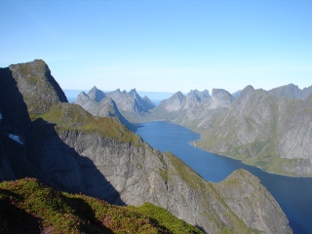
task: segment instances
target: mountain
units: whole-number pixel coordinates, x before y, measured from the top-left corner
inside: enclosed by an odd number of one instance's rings
[[[138,104],[138,105],[142,107],[142,109],[147,110],[151,109],[155,107],[155,104],[146,96],[145,95],[142,99],[141,96],[137,93],[136,89],[133,89],[129,91],[128,94],[130,97],[134,97],[133,98]]]
[[[284,97],[294,99],[299,99],[304,100],[309,97],[312,93],[312,86],[309,87],[302,90],[298,88],[299,87],[293,84],[289,84],[289,85],[282,86],[271,90],[270,89],[269,94],[274,96],[278,98],[282,98]]]
[[[235,99],[240,95],[241,91],[242,90],[239,90],[231,94],[234,98]]]
[[[135,89],[128,92],[125,91],[121,92],[118,88],[116,91],[105,93],[94,86],[86,95],[83,91],[80,93],[74,103],[78,104],[94,115],[102,117],[112,115],[117,116],[121,119],[123,123],[128,124],[129,121],[136,122],[149,112],[149,110],[155,107],[154,103],[147,97],[145,95],[142,99]],[[95,104],[98,103],[98,105]]]
[[[227,108],[230,106],[234,99],[232,95],[226,91],[222,89],[213,89],[211,98],[207,104],[205,108],[212,109],[222,108],[221,107]]]
[[[109,116],[114,117],[118,117],[120,121],[124,124],[128,126],[130,124],[129,123],[123,116],[120,112],[116,104],[111,98],[103,96],[103,92],[99,90],[96,90],[96,88],[92,88],[87,95],[85,92],[81,92],[77,97],[74,103],[79,105],[94,116],[105,117]],[[99,102],[98,102],[93,99],[100,100]],[[102,97],[101,99],[98,97]]]
[[[155,106],[148,98],[142,99],[135,89],[132,89],[132,90],[128,92],[125,91],[121,92],[118,88],[117,90],[106,94],[106,95],[114,100],[118,107],[123,113],[127,114],[142,114],[149,111],[149,109],[151,109],[155,107]]]
[[[14,73],[12,67],[0,69],[0,112],[2,116],[0,127],[0,148],[1,156],[0,179],[4,180],[31,177],[37,178],[43,183],[58,189],[72,193],[80,193],[102,199],[113,204],[122,205],[140,206],[147,202],[163,208],[177,217],[199,228],[207,233],[256,233],[260,232],[271,233],[291,233],[287,218],[277,203],[256,177],[243,170],[235,172],[224,181],[219,183],[213,183],[207,182],[175,156],[169,153],[161,153],[147,144],[138,136],[129,131],[120,121],[117,117],[99,117],[91,114],[78,105],[67,103],[60,88],[52,77],[46,64],[42,61],[35,61],[30,63],[14,65]],[[36,97],[30,99],[32,90],[36,90],[36,95],[44,98],[49,96],[46,103]],[[14,139],[24,139],[19,142],[8,137],[7,133],[14,132]],[[47,205],[59,209],[54,203],[47,199]],[[75,201],[83,205],[81,197],[73,201],[69,199],[70,204]],[[22,84],[27,83],[35,80],[26,90]],[[50,87],[54,83],[53,90],[48,94],[45,87]],[[39,69],[43,69],[43,73],[37,73]],[[10,206],[19,202],[15,201]]]
[[[203,90],[205,91],[201,92],[197,90],[191,90],[186,96],[180,92],[175,93],[174,95],[167,99],[160,102],[159,106],[158,106],[156,111],[161,110],[163,113],[163,111],[172,112],[178,111],[184,109],[188,109],[198,105],[202,102],[209,99],[210,97],[208,90]]]
[[[205,124],[201,132],[202,136],[201,143],[207,150],[239,159],[248,164],[254,165],[273,173],[283,174],[295,176],[312,176],[311,152],[312,138],[312,114],[311,109],[312,105],[311,96],[305,100],[302,95],[302,91],[298,90],[295,86],[291,85],[275,89],[270,91],[256,90],[250,86],[246,87],[239,96],[225,112],[214,116],[214,124]]]
[[[226,91],[221,89],[213,89],[211,97],[207,96],[200,98],[193,90],[185,96],[180,92],[178,92],[168,99],[162,101],[157,107],[152,110],[148,120],[162,120],[171,121],[191,129],[201,134],[201,138],[198,145],[209,151],[242,160],[244,163],[253,165],[272,173],[294,176],[305,177],[312,177],[312,134],[312,121],[311,106],[312,86],[301,90],[296,85],[291,84],[267,91],[263,90],[255,90],[252,86],[248,86],[234,97]]]
[[[123,207],[112,205],[106,202],[88,196],[73,194],[57,191],[50,187],[45,186],[35,179],[27,178],[14,181],[0,183],[0,229],[1,233],[90,233],[94,234],[101,233],[177,233],[177,234],[184,233],[202,233],[200,230],[173,216],[165,210],[150,204],[146,203],[140,207]]]
[[[201,92],[195,90],[185,95],[179,91],[169,98],[164,100],[155,108],[151,110],[149,115],[145,115],[145,121],[151,121],[160,120],[171,121],[191,129],[201,134],[200,146],[209,151],[242,160],[245,164],[250,164],[272,173],[303,177],[312,177],[312,146],[311,105],[312,86],[301,90],[296,86],[292,84],[266,91],[262,90],[255,90],[252,86],[248,86],[243,90],[236,93],[235,97],[223,89],[213,89],[211,97],[207,91]]]
[[[102,91],[96,88],[98,87],[94,86],[88,93],[88,96],[93,100],[96,102],[100,102],[104,97],[105,99],[105,93]]]
[[[175,93],[172,97],[162,101],[157,107],[151,110],[151,115],[145,120],[162,120],[171,121],[177,124],[179,124],[197,131],[200,129],[208,122],[211,124],[212,116],[216,113],[223,113],[223,110],[229,107],[233,101],[234,97],[226,91],[221,89],[213,89],[211,97],[207,90],[200,92],[196,90],[191,91],[186,95],[184,95],[180,92]]]

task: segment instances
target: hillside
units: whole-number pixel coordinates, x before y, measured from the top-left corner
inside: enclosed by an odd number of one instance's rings
[[[312,176],[312,114],[311,110],[312,106],[312,101],[311,97],[304,99],[299,93],[298,89],[294,89],[295,92],[286,93],[277,89],[268,92],[263,90],[256,90],[249,86],[244,89],[240,95],[224,113],[215,115],[213,124],[209,123],[203,125],[201,130],[202,136],[200,144],[210,151],[240,159],[245,163],[257,166],[269,172],[294,176]],[[285,90],[284,86],[281,90]]]
[[[255,90],[252,86],[248,86],[234,97],[225,90],[214,89],[211,96],[207,95],[201,98],[193,91],[186,95],[178,92],[168,99],[164,100],[145,117],[145,121],[166,120],[189,128],[201,134],[201,138],[197,144],[208,151],[242,160],[244,163],[256,166],[272,173],[302,177],[312,177],[312,171],[312,86],[302,90],[291,84],[268,91]]]
[[[147,203],[139,207],[123,207],[112,205],[104,201],[82,195],[72,194],[57,191],[40,183],[36,179],[26,178],[19,180],[0,183],[0,233],[105,233],[174,233],[178,234],[187,233],[202,233],[200,230],[176,218],[163,209]]]
[[[223,182],[216,184],[207,182],[175,156],[169,153],[161,153],[157,150],[152,148],[139,137],[126,128],[117,117],[99,117],[91,114],[78,105],[68,103],[63,98],[61,89],[51,75],[47,65],[40,59],[33,62],[20,64],[0,69],[0,112],[2,116],[0,128],[0,141],[1,159],[0,180],[9,180],[30,177],[37,178],[43,183],[66,192],[88,195],[104,200],[112,204],[123,205],[140,206],[147,202],[163,208],[175,216],[209,233],[255,233],[259,232],[272,233],[291,233],[287,218],[275,200],[261,184],[259,180],[246,171],[234,172],[233,187],[229,190],[223,190]],[[37,98],[31,98],[28,90],[36,90],[36,95],[41,97],[39,106]],[[54,87],[54,91],[48,94],[46,89],[40,87]],[[242,212],[245,210],[250,210],[253,214]],[[233,193],[237,196],[226,196]],[[239,204],[233,207],[232,203]],[[13,132],[15,137],[10,137]]]

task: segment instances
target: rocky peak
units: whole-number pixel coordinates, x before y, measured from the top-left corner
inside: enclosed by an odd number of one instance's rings
[[[67,99],[63,91],[53,77],[49,68],[46,63],[42,60],[34,60],[33,62],[23,63],[8,66],[10,71],[11,71],[11,75],[14,79],[21,94],[27,106],[28,112],[31,114],[41,114],[49,110],[50,106],[61,102],[67,102]]]
[[[232,106],[231,107],[231,114],[234,116],[239,116],[243,117],[249,114],[253,115],[259,112],[261,108],[260,109],[260,104],[262,108],[263,107],[266,106],[267,107],[271,105],[266,105],[269,103],[265,103],[264,100],[268,99],[269,97],[270,96],[266,90],[260,89],[255,90],[252,86],[247,86],[246,88],[242,90],[241,94],[235,99]],[[273,96],[273,99],[269,101],[269,99],[268,102],[272,102],[274,98]]]
[[[77,97],[76,101],[82,98],[86,97],[90,98],[88,94],[87,95],[84,91],[80,93]]]
[[[201,92],[201,93],[204,97],[209,98],[210,98],[210,95],[208,90],[206,89]]]
[[[182,109],[185,101],[185,96],[181,93],[183,92],[179,91],[177,92],[169,98],[160,102],[158,109],[162,108],[169,112],[176,111]]]
[[[282,98],[284,97],[294,99],[304,99],[303,95],[302,90],[299,89],[299,87],[293,84],[288,84],[290,85],[287,85],[276,88],[273,89],[268,92],[269,94],[274,96],[278,98]]]
[[[250,85],[247,86],[241,91],[239,95],[235,100],[234,102],[236,106],[244,106],[249,99],[250,101],[251,96],[257,91]]]
[[[226,90],[220,89],[213,89],[211,98],[209,101],[208,108],[211,109],[216,109],[222,107],[229,108],[231,105],[234,99],[232,95],[228,92]]]
[[[100,102],[104,97],[105,99],[105,93],[102,91],[96,88],[98,87],[94,86],[88,93],[88,96],[92,99],[97,102]]]
[[[205,90],[201,92],[196,89],[197,90],[191,90],[187,95],[187,96],[194,97],[200,102],[201,101],[205,99],[209,99],[210,97],[209,91],[207,90]]]
[[[135,99],[140,107],[144,110],[144,109],[148,110],[154,108],[155,106],[155,105],[150,99],[145,96],[144,98],[140,98],[142,97],[137,93],[136,89],[132,89],[128,94]]]
[[[192,90],[186,95],[185,99],[185,103],[183,109],[190,109],[194,107],[199,105],[204,101],[209,99],[210,97],[208,90],[203,90],[205,91],[201,92],[197,90]]]
[[[133,89],[131,89],[128,93],[129,95],[135,98],[139,95],[138,94],[135,88]]]
[[[295,99],[299,99],[303,100],[307,99],[310,94],[312,94],[312,86],[305,88],[301,90],[298,86],[293,84],[288,84],[290,85],[287,85],[276,88],[273,89],[268,92],[270,95],[274,96],[279,99],[284,98]]]

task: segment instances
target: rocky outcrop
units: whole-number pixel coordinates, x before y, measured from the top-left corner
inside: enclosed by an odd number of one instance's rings
[[[27,106],[29,114],[41,114],[49,110],[50,106],[57,103],[62,102],[67,102],[67,98],[62,90],[51,74],[51,72],[49,68],[43,60],[34,60],[33,62],[27,63],[18,64],[9,66],[9,70],[10,70],[20,92],[23,96],[24,101],[27,102]]]
[[[267,201],[272,201],[273,198],[271,194],[267,191],[265,187],[261,186],[258,178],[251,174],[245,171],[240,170],[234,172],[223,181],[215,185],[217,190],[221,197],[226,203],[233,212],[245,223],[251,228],[256,230],[260,230],[265,233],[288,233],[289,231],[288,226],[281,226],[276,224],[280,221],[275,220],[275,217],[281,217],[277,208],[272,210],[273,213],[268,214],[263,214],[259,215],[263,209],[266,210],[276,205]],[[248,204],[253,204],[253,209],[248,209]],[[264,230],[263,227],[264,222],[269,228]],[[285,219],[286,217],[282,218]]]
[[[69,104],[50,97],[47,111],[40,115],[37,113],[24,121],[29,123],[28,135],[26,136],[23,156],[17,154],[23,161],[8,160],[11,167],[17,166],[13,172],[15,177],[34,175],[53,186],[69,192],[78,192],[104,199],[116,204],[138,205],[148,202],[161,206],[176,216],[200,228],[208,233],[215,233],[231,231],[237,233],[252,233],[258,231],[269,233],[291,233],[287,219],[273,197],[268,196],[260,182],[244,171],[233,175],[237,179],[233,188],[225,191],[222,183],[214,184],[207,182],[177,158],[169,153],[163,154],[144,143],[141,138],[131,132],[115,117],[95,117],[76,104]],[[15,105],[23,106],[24,115],[33,114],[35,109],[29,107],[34,105],[34,101],[27,98],[21,98],[9,103],[14,107],[9,108],[0,106],[4,122],[7,110],[15,109]],[[2,72],[0,81],[11,79],[18,75],[20,79],[16,79],[15,88],[19,86],[23,75],[15,73],[11,76],[3,76]],[[248,206],[243,209],[254,210],[252,218],[238,207],[232,206],[235,202]],[[246,194],[259,201],[258,203],[244,203],[244,198],[237,194]],[[28,97],[26,89],[16,89],[16,94],[20,92],[20,97]],[[8,151],[11,146],[5,144],[1,149]],[[228,198],[228,194],[235,194],[234,199]],[[44,83],[44,76],[39,76],[40,82]],[[29,66],[29,70],[36,69],[36,66]],[[0,175],[5,175],[0,167]],[[39,108],[35,110],[43,110],[47,107]],[[4,92],[1,85],[0,93]],[[60,93],[57,88],[54,93]],[[13,153],[7,157],[14,157]],[[42,87],[46,87],[45,83]]]

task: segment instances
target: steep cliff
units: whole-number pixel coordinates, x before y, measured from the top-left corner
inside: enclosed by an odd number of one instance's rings
[[[202,135],[201,144],[209,150],[215,152],[235,157],[244,161],[245,163],[255,165],[270,172],[296,176],[312,176],[312,128],[311,97],[303,100],[297,89],[293,92],[283,88],[278,92],[275,90],[269,92],[262,90],[256,90],[249,86],[244,89],[240,95],[226,111],[221,115],[215,115],[216,124],[212,125],[205,125],[206,129],[202,131]]]
[[[164,208],[174,215],[200,228],[208,233],[226,233],[230,231],[237,233],[250,233],[261,231],[268,233],[291,233],[287,219],[281,209],[272,196],[268,196],[266,191],[259,181],[245,171],[234,173],[236,186],[229,190],[221,190],[227,185],[227,181],[216,184],[207,182],[177,158],[169,153],[163,154],[147,145],[142,139],[131,132],[115,117],[102,117],[93,116],[78,105],[62,102],[62,93],[59,87],[55,84],[50,98],[46,99],[48,103],[46,107],[42,107],[29,97],[28,90],[20,87],[19,82],[23,82],[24,75],[30,80],[37,69],[37,65],[41,68],[41,62],[36,65],[36,61],[25,65],[30,72],[26,74],[15,71],[9,74],[1,72],[0,81],[9,80],[13,85],[16,94],[18,98],[6,106],[1,102],[0,110],[3,115],[3,123],[6,127],[7,110],[16,110],[21,107],[20,114],[27,117],[25,121],[27,129],[22,128],[25,133],[25,144],[22,148],[24,153],[20,155],[15,155],[10,146],[4,145],[1,149],[12,153],[7,155],[8,163],[11,167],[18,165],[12,172],[14,177],[19,177],[32,175],[55,187],[66,191],[91,195],[119,205],[141,205],[145,202],[149,202]],[[35,76],[39,85],[37,95],[42,96],[46,92],[45,88],[41,91],[40,87],[49,87],[45,71]],[[257,203],[246,203],[241,194],[246,194],[257,200]],[[244,213],[244,209],[253,211],[252,218],[249,213]],[[4,170],[1,166],[0,173],[6,179]],[[233,206],[233,203],[241,204],[246,207]],[[13,130],[15,122],[8,122]],[[235,194],[234,198],[228,198],[228,194]],[[2,87],[0,85],[0,93],[5,92]],[[15,157],[21,161],[11,160]],[[41,105],[46,105],[40,100]]]
[[[63,104],[42,116],[46,122],[56,124],[48,131],[46,123],[42,123],[41,127],[37,126],[36,129],[41,129],[39,137],[45,141],[38,142],[36,150],[40,152],[40,159],[35,160],[36,165],[45,176],[60,188],[95,196],[115,204],[141,205],[145,202],[149,202],[164,208],[174,215],[196,226],[200,227],[207,232],[215,233],[227,229],[232,230],[237,233],[250,233],[255,228],[240,221],[237,211],[231,210],[220,196],[220,192],[215,191],[214,185],[204,180],[173,155],[168,153],[162,154],[156,150],[151,148],[138,137],[133,134],[119,123],[118,119],[110,118],[97,118],[90,115],[76,105]],[[261,202],[271,204],[274,210],[266,209],[260,211],[252,217],[260,221],[270,216],[270,220],[275,219],[275,224],[261,223],[257,229],[262,230],[273,230],[265,233],[285,233],[290,232],[285,215],[271,196]],[[264,189],[258,180],[257,189],[253,195],[255,197],[261,197]],[[251,182],[245,179],[250,178],[244,170],[241,183],[252,186]],[[242,185],[234,192],[238,194],[245,193],[245,189]],[[274,232],[277,223],[281,223],[278,232]],[[247,209],[254,209],[252,202]],[[248,216],[242,215],[247,220],[251,218]],[[52,163],[52,159],[59,163]],[[271,213],[276,214],[271,217]],[[47,150],[46,145],[50,146]]]

